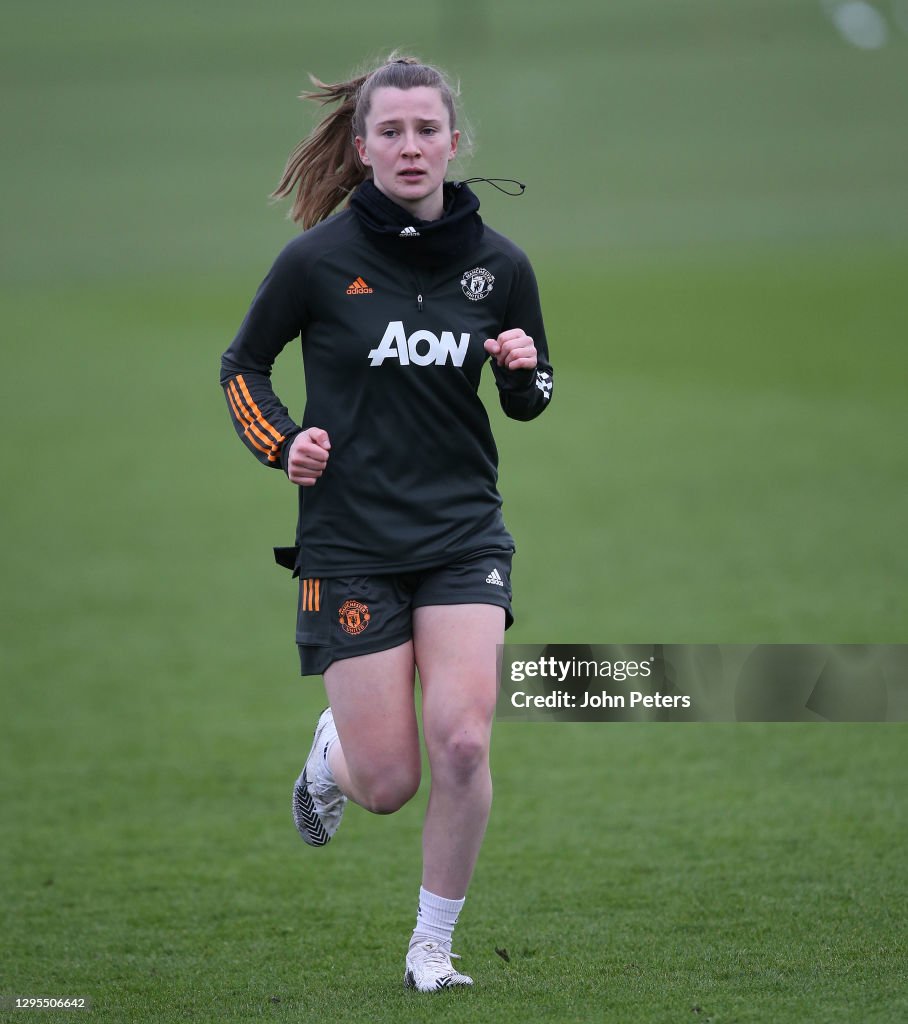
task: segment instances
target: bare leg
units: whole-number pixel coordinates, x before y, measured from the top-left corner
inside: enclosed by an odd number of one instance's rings
[[[393,813],[409,800],[419,788],[421,769],[418,727],[414,704],[414,668],[413,645],[410,641],[393,649],[334,662],[325,672],[325,684],[339,738],[329,751],[329,765],[342,792],[356,803],[375,813]]]
[[[492,788],[489,766],[490,739],[497,692],[497,644],[503,643],[505,611],[494,605],[425,606],[414,610],[414,647],[423,693],[423,727],[431,771],[431,787],[423,834],[423,888],[446,899],[458,900],[465,896],[481,846],[491,806]]]

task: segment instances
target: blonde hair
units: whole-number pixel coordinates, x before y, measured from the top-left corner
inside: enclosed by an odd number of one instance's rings
[[[327,84],[310,75],[316,91],[302,93],[300,98],[317,101],[323,105],[339,103],[338,107],[321,121],[291,152],[273,198],[283,198],[297,191],[288,217],[308,228],[326,218],[370,173],[360,160],[353,144],[355,136],[366,137],[365,123],[371,106],[372,93],[378,88],[387,87],[406,89],[425,86],[438,89],[449,114],[451,131],[456,128],[456,108],[454,92],[442,71],[412,56],[400,57],[392,54],[384,64],[366,74],[341,83]]]

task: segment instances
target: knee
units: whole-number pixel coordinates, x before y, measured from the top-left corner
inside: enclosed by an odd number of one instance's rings
[[[396,812],[414,796],[420,785],[420,769],[399,771],[385,771],[375,775],[363,786],[363,806],[372,813],[385,815]]]
[[[487,770],[489,753],[489,729],[464,727],[453,732],[444,738],[436,747],[435,756],[431,758],[433,776],[444,775],[456,783],[465,782],[472,778],[477,771]]]

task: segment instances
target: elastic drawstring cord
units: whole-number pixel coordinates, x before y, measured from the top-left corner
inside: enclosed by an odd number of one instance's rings
[[[526,189],[526,185],[514,179],[498,178],[475,177],[458,182],[454,182],[454,187],[459,188],[463,185],[467,185],[479,182],[486,182],[505,194],[513,197],[517,197],[523,195]],[[497,182],[504,182],[512,184],[518,187],[519,191],[514,192],[500,186]]]

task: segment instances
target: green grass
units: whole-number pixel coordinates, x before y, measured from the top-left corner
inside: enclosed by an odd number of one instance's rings
[[[290,535],[293,513],[286,481],[259,468],[233,440],[214,377],[217,352],[243,302],[239,288],[167,286],[67,291],[31,308],[30,322],[51,336],[58,308],[68,309],[70,330],[48,373],[40,346],[19,352],[14,379],[36,408],[51,390],[54,417],[32,421],[32,444],[6,452],[13,473],[28,485],[9,495],[5,660],[3,991],[91,994],[99,1020],[315,1019],[327,1000],[338,1019],[410,1021],[428,1012],[400,990],[399,947],[411,927],[424,793],[392,820],[353,812],[335,846],[319,854],[302,848],[289,825],[286,794],[322,699],[317,681],[296,682],[291,582],[270,563],[269,545]],[[856,269],[816,257],[808,263],[624,270],[600,291],[610,310],[608,333],[582,303],[590,280],[549,278],[551,321],[572,325],[576,342],[559,384],[567,399],[534,425],[499,422],[508,515],[519,541],[517,641],[899,641],[904,620],[904,451],[891,445],[902,413],[903,354],[890,345],[902,262],[881,257]],[[486,1020],[678,1020],[757,1021],[845,1020],[857,1004],[865,1020],[893,1021],[905,978],[904,893],[900,887],[904,727],[506,726],[495,741],[496,808],[458,941],[482,988],[432,1006],[433,1017],[460,1016],[466,998]],[[771,332],[780,308],[790,310],[794,338]],[[861,344],[873,368],[848,364],[850,345]],[[863,299],[835,312],[849,283]],[[47,473],[31,470],[35,449],[51,458]],[[287,363],[283,391],[300,371]]]
[[[217,383],[217,361],[289,227],[265,201],[286,153],[308,124],[295,99],[309,69],[336,78],[364,55],[408,45],[458,72],[480,144],[466,174],[511,174],[531,184],[522,200],[481,192],[484,216],[530,250],[540,277],[559,389],[551,411],[530,425],[492,414],[501,453],[506,518],[517,540],[515,643],[902,642],[906,639],[907,385],[908,159],[904,138],[904,35],[873,55],[844,47],[815,4],[648,4],[463,7],[459,22],[437,6],[402,2],[389,11],[354,0],[340,16],[284,3],[126,7],[94,1],[79,8],[8,4],[2,36],[6,197],[0,295],[5,373],[0,381],[3,482],[0,798],[0,994],[91,995],[97,1022],[217,1020],[530,1021],[891,1022],[906,1017],[905,726],[501,724],[493,748],[496,807],[456,942],[477,989],[425,1001],[401,991],[401,952],[415,911],[424,792],[391,819],[352,810],[335,844],[320,853],[304,849],[289,824],[289,788],[323,697],[317,680],[299,681],[292,639],[295,590],[269,551],[292,536],[295,501],[283,477],[259,468],[235,439]],[[302,372],[289,352],[275,378],[297,416],[303,408]]]
[[[312,713],[319,700],[270,686],[250,729],[249,695],[222,688],[217,713],[174,680],[156,686],[160,711],[147,714],[149,729],[133,733],[127,771],[111,776],[111,766],[125,763],[121,738],[97,727],[97,719],[73,705],[69,724],[46,730],[46,740],[70,746],[67,736],[92,734],[91,750],[68,767],[49,762],[29,773],[27,799],[15,806],[18,828],[7,848],[18,865],[7,878],[8,910],[3,935],[7,990],[92,995],[96,1020],[313,1020],[329,1005],[328,1019],[380,1020],[458,1019],[466,1011],[488,1020],[678,1020],[700,1006],[703,1021],[845,1020],[892,1021],[905,1011],[906,897],[899,880],[905,811],[891,771],[905,738],[901,727],[717,726],[640,727],[502,726],[495,746],[496,810],[457,942],[480,988],[426,1004],[401,990],[400,946],[412,924],[422,798],[388,820],[353,809],[334,845],[320,853],[306,850],[287,825],[287,782],[295,771],[300,705]],[[110,717],[129,717],[116,700]]]

